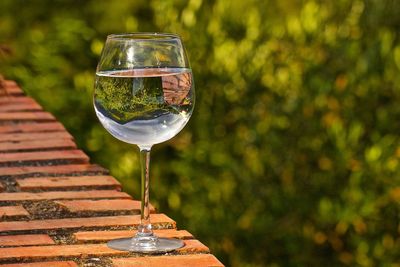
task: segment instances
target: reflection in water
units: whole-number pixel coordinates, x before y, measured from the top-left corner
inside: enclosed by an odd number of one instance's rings
[[[180,74],[175,75],[163,76],[162,79],[162,84],[165,102],[169,104],[176,105],[180,105],[188,94],[190,90],[192,85],[192,81],[190,73],[185,72]]]

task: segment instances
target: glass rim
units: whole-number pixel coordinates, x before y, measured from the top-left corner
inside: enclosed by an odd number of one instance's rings
[[[179,35],[173,33],[153,32],[133,32],[131,33],[122,33],[110,34],[107,36],[107,40],[133,40],[137,41],[144,40],[142,41],[151,40],[166,40],[181,39]]]

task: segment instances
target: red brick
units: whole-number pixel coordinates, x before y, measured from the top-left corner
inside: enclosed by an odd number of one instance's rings
[[[183,254],[192,253],[209,253],[210,251],[208,247],[203,244],[199,241],[194,239],[189,239],[191,240],[183,240],[185,244],[185,246],[177,250],[179,252]]]
[[[70,199],[85,199],[116,198],[130,199],[132,197],[124,192],[113,190],[91,190],[87,191],[61,191],[39,192],[37,193],[23,192],[0,193],[0,201],[13,201],[44,200]]]
[[[67,177],[47,177],[33,178],[17,179],[17,182],[20,188],[25,191],[35,189],[51,189],[68,188],[93,187],[110,186],[116,188],[120,188],[121,186],[117,180],[111,176],[69,176]]]
[[[75,262],[71,261],[50,261],[46,262],[34,262],[30,263],[28,262],[12,264],[4,264],[0,266],[2,267],[78,267],[78,266]]]
[[[32,98],[24,96],[15,97],[13,96],[5,96],[1,97],[0,98],[0,104],[17,103],[31,103],[35,102]]]
[[[129,211],[131,210],[140,211],[141,206],[141,202],[136,200],[126,199],[117,199],[113,200],[107,199],[105,200],[83,200],[61,201],[57,201],[56,203],[65,207],[71,212],[95,211],[116,211],[125,210]],[[151,212],[155,211],[154,207],[150,206]]]
[[[24,95],[24,92],[18,87],[12,87],[10,88],[6,88],[7,94],[9,95],[16,96],[20,96]]]
[[[47,112],[0,112],[0,121],[22,121],[26,120],[33,121],[53,121],[55,120],[54,116]]]
[[[129,216],[111,216],[99,217],[77,218],[54,219],[48,220],[15,221],[0,222],[0,232],[15,231],[44,230],[59,229],[66,229],[86,227],[98,227],[121,226],[137,226],[140,221],[140,215],[131,215]],[[171,228],[175,228],[176,224],[174,221],[164,214],[151,214],[151,221],[156,227]]]
[[[86,164],[75,165],[74,163],[69,165],[65,165],[43,166],[30,166],[12,167],[0,168],[0,176],[15,175],[22,175],[45,174],[58,174],[62,175],[79,173],[84,172],[100,172],[104,173],[108,171],[107,170],[97,165],[93,164],[92,165]]]
[[[20,88],[16,85],[12,86],[5,87],[7,94],[8,95],[18,96],[22,96],[24,93],[21,88]]]
[[[9,95],[23,95],[24,93],[22,89],[13,81],[5,81],[7,82],[3,82],[4,88],[6,90],[6,94]]]
[[[21,216],[27,216],[30,214],[21,206],[0,206],[0,220],[2,217]]]
[[[71,149],[76,148],[76,144],[71,140],[67,139],[51,139],[49,140],[40,140],[36,141],[32,140],[28,141],[12,142],[8,142],[0,143],[0,152],[9,152],[34,150],[53,149]]]
[[[135,235],[137,231],[129,230],[121,230],[117,231],[90,231],[78,232],[73,234],[74,238],[79,242],[104,241],[102,242],[108,241],[113,239],[131,237]],[[160,237],[170,238],[187,239],[194,238],[189,232],[185,230],[167,229],[162,230],[154,230],[155,234]]]
[[[42,107],[38,104],[34,102],[32,103],[11,103],[13,102],[6,104],[2,104],[0,107],[0,112],[7,112],[26,111],[41,111],[42,109]]]
[[[38,246],[17,247],[7,248],[0,248],[0,260],[21,259],[25,260],[30,259],[64,257],[85,257],[89,256],[116,255],[128,255],[130,252],[116,250],[108,248],[106,244],[82,244],[80,245],[60,245]],[[178,253],[187,254],[185,253],[192,252],[206,253],[210,250],[199,242],[190,242],[195,240],[184,240],[185,246],[177,250]]]
[[[198,267],[223,267],[224,265],[216,258],[210,254],[196,254],[194,255],[185,255],[163,256],[142,257],[126,258],[116,258],[112,259],[113,266],[116,267],[157,267],[161,266],[166,267],[181,267],[185,266]]]
[[[128,254],[127,252],[115,250],[110,248],[108,248],[106,244],[86,244],[84,245],[62,245],[40,246],[15,247],[13,248],[0,248],[0,260],[23,259],[23,260],[32,259],[48,258],[61,257],[80,257],[85,258],[89,256],[112,255],[121,255]]]
[[[2,83],[3,86],[7,88],[7,87],[11,87],[18,86],[16,82],[17,81],[11,80],[3,80]]]
[[[51,245],[56,243],[47,235],[45,234],[30,234],[28,235],[10,235],[0,236],[0,246],[14,246],[33,245]]]
[[[88,163],[90,158],[80,150],[61,150],[59,151],[47,151],[29,152],[7,153],[2,153],[0,159],[0,163],[11,163],[32,162],[48,161],[65,160],[72,161],[78,163]]]
[[[68,132],[64,131],[63,132],[35,133],[12,133],[0,134],[0,142],[14,141],[35,140],[39,140],[60,139],[73,139],[71,135]]]
[[[61,131],[65,131],[64,127],[61,123],[57,122],[43,122],[39,123],[36,122],[32,123],[24,123],[8,125],[4,125],[0,126],[0,133],[16,133],[20,132],[25,133],[30,132],[28,133],[35,132],[50,132]]]
[[[21,263],[1,265],[8,267],[30,266],[35,267],[78,267],[74,261],[59,261],[76,257],[94,257],[113,256],[114,266],[223,266],[215,257],[209,254],[209,249],[199,241],[191,239],[192,235],[186,231],[168,230],[156,230],[156,234],[163,237],[175,237],[184,239],[185,246],[177,251],[178,256],[153,256],[118,259],[114,257],[133,256],[129,253],[110,249],[102,244],[55,245],[53,240],[47,235],[9,235],[19,233],[21,234],[30,231],[57,230],[102,229],[106,227],[128,227],[137,226],[140,220],[139,214],[131,216],[115,216],[24,221],[6,221],[0,222],[0,250],[0,262],[19,262]],[[33,99],[22,96],[23,92],[14,81],[5,81],[5,85],[8,93],[15,96],[6,96],[0,97],[0,125],[0,151],[0,164],[56,160],[60,160],[88,162],[86,155],[67,155],[65,151],[77,151],[72,137],[67,133],[62,125],[56,121],[50,113],[40,112],[41,108]],[[65,165],[41,166],[0,167],[0,176],[20,176],[36,175],[45,176],[61,175],[64,177],[49,177],[18,179],[22,186],[27,182],[24,190],[39,189],[60,189],[64,191],[56,192],[13,192],[0,194],[0,201],[9,201],[11,205],[16,205],[14,201],[45,200],[58,200],[58,204],[62,204],[72,212],[139,209],[139,202],[133,200],[125,193],[114,190],[66,191],[65,189],[88,187],[103,187],[104,177],[110,177],[113,181],[111,185],[104,185],[120,189],[119,183],[110,176],[101,175],[95,176],[87,176],[83,173],[108,173],[105,169],[95,165],[83,164],[63,164]],[[135,231],[99,231],[95,232],[77,232],[74,236],[78,242],[103,242],[110,239],[133,235]],[[151,218],[156,228],[175,228],[175,222],[163,214],[151,214]],[[11,211],[17,214],[22,214],[17,212],[23,206],[12,206]],[[2,205],[0,212],[9,208]],[[77,177],[68,177],[72,174],[82,175]],[[0,181],[0,192],[2,191],[2,186]],[[23,210],[24,216],[29,214]],[[64,151],[49,151],[55,149]],[[35,185],[31,182],[40,182]],[[34,153],[29,151],[39,151]]]

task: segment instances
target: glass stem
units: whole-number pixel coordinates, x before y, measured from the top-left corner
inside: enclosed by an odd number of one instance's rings
[[[149,192],[150,180],[149,176],[150,158],[150,153],[151,147],[144,148],[140,147],[140,153],[141,175],[141,220],[140,224],[138,228],[138,236],[152,236],[153,234],[152,228],[150,220],[149,196]]]

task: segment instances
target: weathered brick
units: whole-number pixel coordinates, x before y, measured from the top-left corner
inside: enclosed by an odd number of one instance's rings
[[[32,98],[24,96],[15,97],[13,96],[4,96],[0,97],[0,104],[17,103],[31,103],[35,102]]]
[[[55,120],[54,116],[47,112],[0,112],[0,121],[23,121],[27,120],[32,121],[53,121]]]
[[[88,163],[89,159],[87,155],[80,150],[60,150],[58,151],[46,151],[28,152],[6,153],[2,153],[0,159],[0,163],[14,163],[31,162],[50,161],[65,160],[72,161],[76,163]]]
[[[24,94],[23,90],[13,81],[6,81],[8,82],[3,82],[4,87],[7,95],[20,96]],[[10,83],[13,82],[15,83]]]
[[[126,199],[116,199],[114,200],[108,199],[106,200],[83,200],[61,201],[56,201],[56,203],[65,207],[71,212],[95,211],[108,211],[133,210],[140,211],[141,206],[141,202],[136,200]],[[155,211],[154,207],[150,207],[151,212]]]
[[[33,150],[56,149],[72,149],[76,148],[76,144],[71,140],[67,139],[52,139],[48,140],[40,140],[36,141],[32,140],[28,141],[12,142],[6,142],[0,143],[0,152],[7,152],[26,151]]]
[[[99,217],[77,218],[54,219],[48,220],[15,221],[0,222],[0,232],[17,231],[42,230],[79,228],[84,227],[98,227],[121,226],[137,226],[140,221],[140,215],[132,215],[128,216],[111,216]],[[177,223],[164,214],[151,214],[151,220],[155,227],[170,228],[175,228]]]
[[[27,111],[41,111],[42,109],[42,108],[39,104],[35,102],[29,103],[14,103],[10,102],[12,103],[4,104],[0,105],[0,112],[8,112]]]
[[[86,257],[90,256],[113,255],[121,255],[128,254],[127,252],[115,250],[110,248],[108,248],[106,244],[86,244],[84,245],[61,245],[39,246],[16,247],[10,248],[0,248],[0,260],[8,260],[17,258],[25,260],[32,259],[54,258],[57,257]]]
[[[47,175],[53,174],[66,175],[79,173],[86,172],[96,172],[107,173],[107,170],[95,164],[71,164],[69,165],[64,165],[42,166],[32,166],[10,167],[0,168],[0,176],[26,175],[43,174],[49,174]]]
[[[50,261],[46,262],[28,262],[12,264],[4,264],[0,266],[2,267],[78,267],[78,266],[75,262],[71,261]]]
[[[61,131],[63,132],[53,132],[33,133],[12,133],[0,134],[0,142],[14,141],[35,140],[39,140],[60,139],[73,139],[71,135],[67,132],[65,131]]]
[[[112,259],[113,267],[142,267],[144,266],[149,267],[157,267],[161,266],[166,267],[181,267],[185,266],[198,267],[223,267],[224,265],[216,258],[210,254],[198,254],[194,255],[185,255],[163,256],[142,257],[126,258],[118,258]]]
[[[4,87],[7,88],[13,87],[17,87],[19,85],[15,82],[17,81],[11,80],[3,80],[2,82]]]
[[[24,92],[18,87],[10,87],[12,88],[7,88],[6,90],[8,95],[16,96],[20,96],[24,95]]]
[[[0,201],[26,201],[33,200],[35,201],[40,200],[49,200],[72,199],[95,199],[108,198],[106,199],[115,198],[131,199],[131,196],[124,192],[113,190],[90,190],[86,191],[60,191],[40,192],[36,193],[28,192],[18,192],[4,193],[0,193]]]
[[[116,250],[108,248],[106,244],[83,244],[79,245],[59,245],[39,246],[35,246],[4,248],[0,248],[0,260],[7,260],[15,258],[26,260],[29,259],[62,257],[84,257],[91,256],[114,255],[128,255],[130,252]],[[196,240],[184,240],[185,246],[177,250],[178,253],[185,254],[194,252],[199,253],[207,253],[210,251],[205,246]]]
[[[30,214],[21,206],[0,206],[0,219],[3,217],[22,216],[27,216]]]
[[[25,191],[29,190],[38,189],[44,189],[48,190],[50,189],[69,188],[92,187],[100,187],[107,186],[115,188],[120,188],[121,186],[117,180],[111,176],[69,176],[67,177],[47,177],[33,178],[17,179],[17,182],[20,188]]]
[[[128,194],[119,191],[120,185],[115,179],[107,175],[108,171],[96,165],[84,164],[66,164],[60,162],[88,162],[88,158],[81,152],[73,156],[76,147],[71,136],[60,123],[56,122],[52,115],[42,111],[41,106],[32,99],[24,96],[22,91],[14,81],[5,81],[7,94],[0,96],[0,163],[0,176],[15,176],[23,190],[50,190],[55,189],[61,191],[35,192],[0,192],[0,201],[3,201],[0,211],[9,216],[29,216],[22,206],[16,206],[19,201],[55,200],[59,204],[64,206],[72,212],[126,210],[139,210],[139,202],[132,200]],[[122,227],[130,229],[137,226],[140,220],[140,215],[131,216],[113,216],[82,218],[72,218],[23,221],[4,221],[0,223],[0,262],[20,262],[15,264],[6,264],[1,266],[16,267],[24,266],[41,267],[78,267],[74,261],[59,261],[79,257],[94,257],[111,256],[115,266],[223,266],[214,256],[207,254],[210,250],[186,231],[173,229],[155,230],[157,236],[182,238],[186,245],[177,251],[178,256],[153,256],[118,259],[114,256],[129,256],[129,253],[110,249],[104,244],[57,245],[47,234],[24,234],[30,231],[41,233],[47,230],[70,231],[97,229],[102,231],[81,231],[74,234],[75,242],[102,242],[116,238],[133,236],[135,231],[122,230],[118,231],[103,231],[109,227]],[[151,219],[156,228],[176,228],[175,222],[163,214],[152,214]],[[93,187],[101,189],[112,187],[116,190],[84,190]],[[16,165],[22,164],[31,166],[5,167],[9,164]],[[5,190],[5,185],[0,182],[0,191]],[[42,161],[47,166],[37,166]],[[75,188],[81,191],[67,191]],[[49,166],[47,161],[56,165]]]
[[[198,240],[192,239],[188,239],[190,240],[183,240],[185,244],[185,246],[177,250],[179,252],[183,254],[192,253],[209,253],[210,251],[208,247],[203,244]]]
[[[4,264],[0,266],[2,267],[78,267],[78,266],[75,262],[71,261],[49,261],[45,262],[28,262],[12,264]]]
[[[2,81],[4,88],[5,86],[6,91],[7,90],[11,88],[19,88],[21,92],[23,92],[18,85],[14,80],[4,80]]]
[[[131,237],[135,235],[137,231],[129,230],[119,230],[117,231],[90,231],[78,232],[73,234],[74,239],[80,242],[103,241],[108,241],[114,239]],[[185,230],[167,229],[161,230],[154,230],[155,235],[159,237],[171,238],[186,239],[192,239],[193,235],[189,233],[189,232]]]
[[[0,133],[25,133],[44,132],[48,132],[65,131],[64,127],[61,123],[57,122],[43,122],[39,123],[35,122],[34,123],[28,122],[30,123],[23,123],[7,125],[1,125],[0,128]]]
[[[26,235],[8,235],[0,236],[0,246],[15,246],[34,245],[51,245],[56,243],[47,235],[45,234],[28,234]]]

